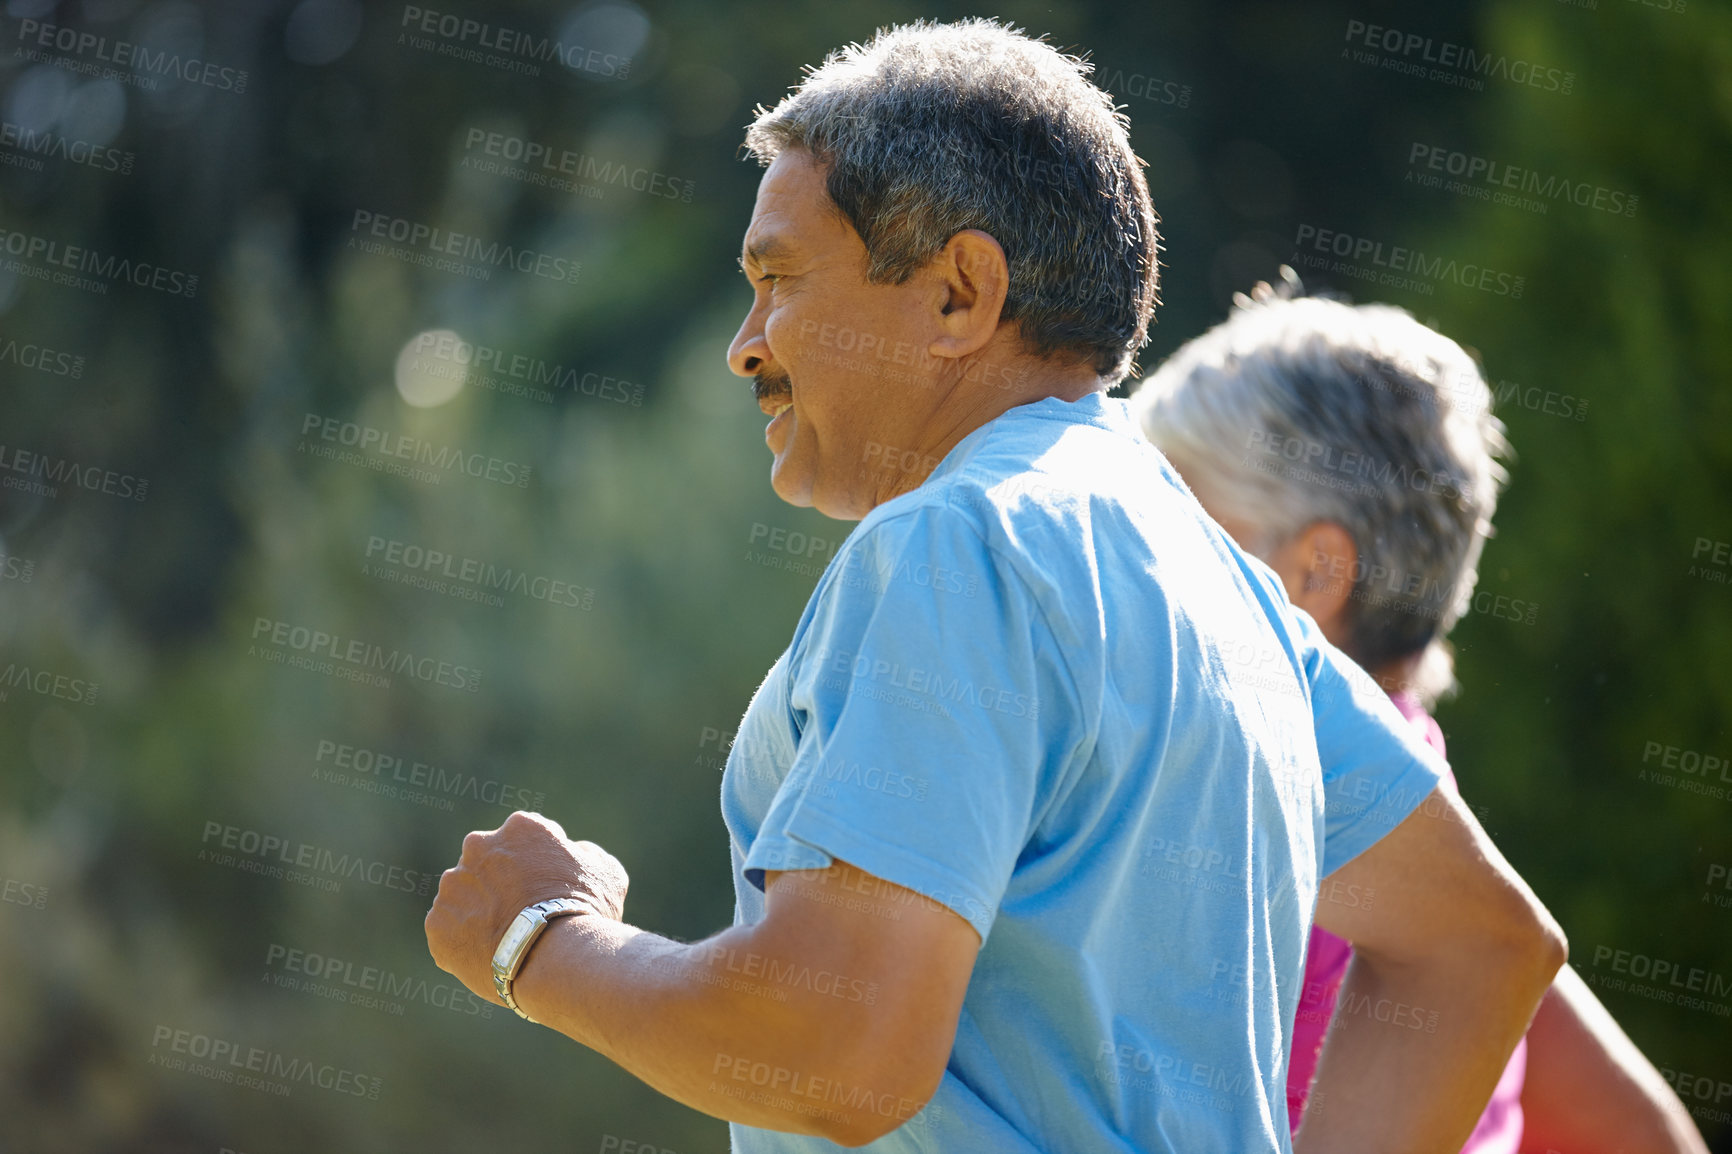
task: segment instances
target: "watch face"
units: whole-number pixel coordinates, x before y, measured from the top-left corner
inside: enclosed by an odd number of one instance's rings
[[[510,976],[514,976],[521,961],[522,954],[538,923],[520,914],[505,932],[493,957],[493,965],[496,970],[503,970]]]

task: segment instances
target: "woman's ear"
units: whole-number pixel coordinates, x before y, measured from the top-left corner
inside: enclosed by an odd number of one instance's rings
[[[1339,646],[1345,637],[1349,604],[1356,581],[1358,558],[1356,544],[1350,532],[1336,521],[1316,521],[1308,525],[1276,552],[1270,563],[1281,578],[1292,603],[1312,616],[1329,640]]]

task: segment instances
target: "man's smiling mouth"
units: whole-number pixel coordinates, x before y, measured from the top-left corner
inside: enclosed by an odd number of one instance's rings
[[[777,372],[772,374],[760,373],[754,378],[753,393],[763,412],[773,418],[781,415],[784,410],[792,405],[792,391],[791,380],[786,372]]]

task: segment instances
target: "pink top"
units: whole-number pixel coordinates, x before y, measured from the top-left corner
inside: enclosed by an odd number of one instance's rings
[[[1295,1023],[1288,1087],[1289,1120],[1295,1131],[1301,1119],[1324,1037],[1352,951],[1348,942],[1314,925],[1309,942],[1303,986]],[[1463,1154],[1517,1154],[1524,1126],[1520,1100],[1525,1074],[1526,1047],[1525,1038],[1517,1044],[1479,1122],[1463,1149]],[[1404,692],[1393,695],[1394,704],[1441,756],[1446,752],[1441,729],[1413,695]],[[1452,774],[1445,778],[1450,789],[1457,789]]]

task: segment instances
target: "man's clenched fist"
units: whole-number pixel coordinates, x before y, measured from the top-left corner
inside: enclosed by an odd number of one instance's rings
[[[621,921],[629,878],[618,860],[593,843],[570,841],[559,824],[541,815],[520,811],[512,813],[497,830],[472,832],[465,836],[458,864],[442,874],[438,893],[424,923],[432,959],[478,996],[499,1005],[491,970],[491,957],[510,922],[528,905],[554,898],[576,898],[600,916]]]

